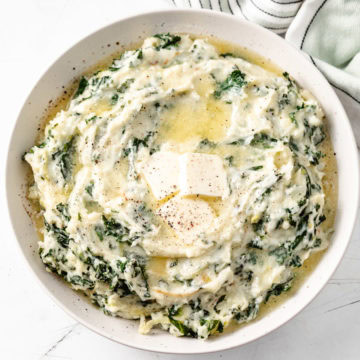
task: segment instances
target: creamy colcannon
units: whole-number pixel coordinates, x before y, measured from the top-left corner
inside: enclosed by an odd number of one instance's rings
[[[154,327],[162,328],[174,335],[204,338],[220,332],[232,322],[246,322],[255,318],[262,303],[290,288],[294,273],[312,253],[325,248],[329,235],[325,227],[323,178],[325,157],[318,145],[324,140],[323,113],[316,100],[298,86],[287,73],[277,74],[229,53],[222,54],[208,40],[187,35],[158,34],[145,40],[139,49],[125,52],[107,68],[82,78],[68,106],[47,123],[42,140],[25,154],[25,159],[31,166],[34,179],[29,190],[29,197],[40,205],[37,216],[42,218],[40,229],[39,253],[47,269],[59,275],[75,289],[83,292],[108,315],[140,320],[140,332],[147,333]]]

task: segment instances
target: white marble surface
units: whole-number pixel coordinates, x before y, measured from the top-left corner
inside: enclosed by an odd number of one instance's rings
[[[166,6],[166,0],[22,0],[2,0],[0,14],[0,59],[1,73],[0,100],[2,129],[0,133],[0,149],[1,179],[0,196],[2,200],[1,215],[0,281],[1,285],[0,308],[0,360],[65,359],[88,360],[111,359],[177,359],[181,357],[140,351],[117,344],[94,333],[77,323],[54,304],[43,291],[25,266],[17,247],[8,219],[5,201],[4,176],[6,151],[11,129],[24,99],[40,75],[51,62],[74,42],[95,29],[118,19],[143,10],[157,9]],[[255,342],[230,351],[195,357],[199,359],[269,359],[285,360],[308,359],[360,359],[360,226],[359,222],[342,263],[328,284],[314,301],[300,314],[281,328]],[[190,359],[196,356],[184,356]]]

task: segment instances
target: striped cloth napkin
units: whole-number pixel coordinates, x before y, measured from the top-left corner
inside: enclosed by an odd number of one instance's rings
[[[280,34],[285,32],[294,18],[300,7],[303,1],[304,0],[167,0],[177,7],[188,7],[209,9],[217,11],[221,11],[229,13],[259,24],[268,29]]]
[[[285,39],[309,55],[310,60],[325,76],[333,87],[343,104],[352,124],[358,147],[360,148],[360,97],[360,0],[229,0],[166,0],[174,6],[200,8],[226,12],[258,24],[285,37]]]

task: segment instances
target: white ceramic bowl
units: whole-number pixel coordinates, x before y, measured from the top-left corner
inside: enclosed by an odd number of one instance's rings
[[[203,353],[227,349],[244,344],[260,337],[275,329],[293,317],[315,297],[326,283],[341,260],[351,235],[357,212],[359,187],[357,151],[350,124],[340,102],[329,84],[314,66],[299,52],[278,36],[254,24],[218,12],[189,10],[174,10],[149,13],[122,20],[97,31],[75,45],[63,55],[48,69],[35,86],[25,103],[16,122],[10,144],[7,165],[7,196],[10,215],[20,248],[28,264],[49,294],[60,306],[78,321],[100,334],[120,343],[142,349],[173,353]],[[335,230],[330,246],[315,269],[295,295],[264,317],[247,325],[234,332],[205,341],[174,337],[164,332],[158,331],[153,335],[144,336],[137,333],[138,322],[105,316],[99,309],[91,305],[54,275],[47,273],[37,253],[37,243],[38,239],[33,226],[23,207],[26,167],[21,160],[22,153],[34,144],[41,115],[51,99],[57,98],[62,92],[61,85],[66,85],[83,72],[106,56],[114,52],[117,42],[125,45],[159,32],[186,32],[195,34],[214,35],[220,38],[248,48],[271,60],[293,76],[301,86],[311,91],[319,101],[324,109],[330,126],[330,131],[338,162],[339,188],[339,197]]]

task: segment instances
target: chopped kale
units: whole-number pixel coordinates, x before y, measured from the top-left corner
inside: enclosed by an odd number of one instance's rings
[[[230,145],[244,145],[245,141],[244,139],[239,139],[234,141],[230,143],[228,144]]]
[[[141,236],[142,233],[138,233],[131,237],[130,236],[130,232],[129,228],[125,225],[117,221],[113,218],[108,218],[103,215],[102,218],[102,224],[95,225],[94,230],[96,234],[100,241],[103,241],[105,238],[107,236],[115,238],[117,242],[122,242],[122,243],[126,242],[130,244]]]
[[[282,178],[282,175],[280,174],[275,174],[276,178],[275,182],[271,185],[266,188],[258,197],[255,201],[257,202],[261,202],[262,201],[267,197],[270,195],[274,188],[275,188],[276,184],[280,182]]]
[[[45,141],[36,146],[38,148],[44,148],[46,146],[46,142]]]
[[[226,53],[219,54],[221,55],[219,56],[225,58],[228,57],[234,57],[234,55],[232,53],[228,52]]]
[[[141,48],[140,48],[136,50],[137,56],[136,56],[138,60],[139,58],[139,60],[143,59],[143,52]]]
[[[308,145],[306,145],[305,148],[305,153],[308,157],[309,161],[312,165],[317,165],[319,164],[319,160],[323,157],[325,157],[325,155],[320,151],[312,151]]]
[[[207,326],[207,328],[208,332],[212,334],[216,332],[222,333],[224,328],[222,323],[220,320],[216,320],[212,319],[210,320],[206,320]]]
[[[322,127],[313,127],[312,132],[311,140],[315,146],[319,145],[326,137],[325,133]]]
[[[317,226],[318,226],[326,220],[326,216],[322,214],[323,215],[320,215],[318,219]]]
[[[116,264],[118,268],[119,268],[122,273],[124,273],[126,266],[128,262],[129,261],[123,261],[125,262],[118,260],[117,260]]]
[[[302,266],[302,262],[301,258],[297,255],[296,255],[292,257],[290,261],[289,265],[293,267],[300,267]]]
[[[104,225],[104,234],[107,236],[111,236],[115,237],[118,241],[122,241],[125,236],[126,238],[129,234],[129,229],[125,226],[118,222],[117,222],[112,218],[108,219],[104,216],[102,216],[102,218]]]
[[[225,160],[227,164],[229,167],[233,166],[234,156],[230,155],[230,156],[225,157]]]
[[[101,262],[97,261],[98,263],[95,267],[95,272],[96,270],[95,276],[97,280],[109,283],[111,283],[112,280],[114,276],[114,273],[112,267],[107,263],[105,261]]]
[[[268,135],[264,133],[257,133],[255,134],[254,134],[252,139],[250,143],[250,145],[256,147],[260,147],[266,149],[272,148],[273,146],[277,141],[277,139],[273,138]]]
[[[57,209],[64,219],[64,220],[68,222],[71,218],[68,211],[68,204],[66,204],[60,203],[56,205],[56,209]]]
[[[97,87],[97,90],[100,86],[105,85],[109,84],[107,83],[112,81],[111,77],[107,75],[106,75],[102,77],[101,77],[99,81],[96,83]]]
[[[316,238],[313,245],[314,248],[320,247],[322,243],[322,240],[320,238]]]
[[[299,165],[303,174],[305,175],[306,181],[306,190],[305,197],[307,200],[310,196],[312,192],[312,183],[309,175],[308,172],[304,166],[300,165]]]
[[[265,234],[265,230],[264,228],[265,224],[269,222],[270,218],[269,215],[267,215],[264,213],[258,221],[254,223],[252,223],[252,225],[254,232],[260,235],[264,235]]]
[[[291,284],[293,279],[291,276],[291,278],[282,283],[276,284],[273,285],[271,289],[267,291],[264,301],[266,303],[268,301],[271,296],[278,296],[282,293],[287,291],[291,288]]]
[[[103,241],[104,237],[104,228],[100,225],[96,225],[94,228],[94,230],[100,241]]]
[[[96,120],[97,118],[97,116],[93,115],[95,116],[90,117],[89,119],[85,119],[85,123],[87,124]]]
[[[169,316],[173,317],[178,316],[181,314],[181,306],[177,305],[172,305],[168,310],[168,312]]]
[[[195,332],[190,328],[187,326],[182,322],[173,318],[169,313],[168,316],[168,317],[171,324],[176,327],[183,336],[191,337],[196,338],[197,336],[196,332]]]
[[[226,295],[221,295],[219,299],[217,301],[214,307],[215,312],[217,313],[221,312],[220,311],[217,307],[220,303],[224,301],[226,297]]]
[[[176,259],[170,263],[169,265],[170,269],[172,267],[174,267],[178,265],[178,259]]]
[[[280,228],[280,227],[283,223],[284,222],[284,218],[279,218],[276,224],[275,228],[276,230]]]
[[[291,250],[295,250],[295,249],[305,237],[307,233],[307,229],[309,217],[310,214],[309,213],[300,217],[300,219],[297,225],[297,230],[295,239],[291,244],[290,246]]]
[[[52,232],[54,234],[55,238],[61,247],[66,248],[68,248],[70,240],[71,240],[69,235],[66,231],[66,228],[59,228],[55,223],[51,224],[50,224],[44,219],[44,224],[47,231],[47,232],[51,233]]]
[[[74,144],[74,137],[73,137],[66,143],[65,143],[63,147],[56,152],[52,154],[52,160],[56,160],[58,165],[60,168],[61,173],[65,181],[69,180],[71,173],[73,164]]]
[[[287,249],[286,249],[284,245],[282,245],[269,252],[269,255],[271,255],[275,256],[276,260],[277,261],[279,265],[283,265],[288,257],[289,254]]]
[[[153,147],[149,150],[149,154],[151,155],[155,153],[156,152],[160,151],[160,147],[161,146],[157,145]]]
[[[296,126],[297,128],[298,126],[298,122],[296,118],[296,114],[301,110],[305,108],[305,104],[303,102],[302,105],[296,107],[296,111],[294,111],[290,113],[289,114],[290,119]]]
[[[143,139],[135,138],[134,137],[132,145],[136,149],[136,153],[137,152],[140,146],[148,147],[148,143],[150,139],[153,135],[154,134],[153,132],[149,132]]]
[[[88,80],[84,77],[82,77],[79,83],[78,88],[76,92],[73,97],[74,99],[83,94],[83,93],[87,87],[89,83],[88,84]]]
[[[248,169],[249,170],[253,171],[257,171],[263,168],[263,166],[261,165],[257,165],[259,166],[255,166]]]
[[[304,132],[304,136],[306,135],[311,141],[315,146],[319,145],[326,137],[323,126],[310,126],[308,120],[304,118],[304,126],[305,130]]]
[[[284,72],[283,74],[284,78],[288,80],[288,88],[290,89],[296,87],[295,81],[294,80],[290,78],[290,76],[288,72]]]
[[[78,275],[73,275],[75,276],[70,277],[68,281],[72,284],[74,285],[81,286],[85,287],[89,289],[93,289],[95,287],[95,283],[89,279]]]
[[[307,202],[306,198],[299,200],[298,203],[298,207],[300,208],[304,206]]]
[[[130,86],[135,80],[134,78],[129,78],[125,80],[120,86],[117,90],[117,92],[121,94],[125,93]]]
[[[89,185],[85,187],[85,190],[91,198],[93,195],[94,183],[92,180]]]
[[[295,143],[293,137],[290,136],[288,143],[288,145],[291,151],[296,153],[297,152],[299,151],[298,145]]]
[[[253,300],[248,306],[245,310],[242,310],[238,312],[235,312],[235,319],[240,323],[245,321],[249,321],[255,318],[259,310],[259,304],[254,301],[256,300]]]
[[[178,46],[180,41],[181,41],[181,37],[177,35],[173,35],[169,33],[166,33],[162,34],[157,34],[153,36],[161,41],[160,42],[155,48],[158,52],[161,49],[169,49],[172,47],[176,47]]]
[[[142,139],[141,139],[134,137],[130,142],[130,146],[128,147],[123,150],[123,154],[126,158],[131,152],[137,153],[135,152],[138,152],[140,146],[148,147],[149,146],[149,142],[152,137],[154,134],[154,132],[148,132],[148,134]]]
[[[289,116],[292,123],[294,123],[298,128],[298,123],[295,116],[296,114],[296,112],[293,112],[289,113]]]
[[[198,147],[201,148],[207,147],[210,148],[214,148],[218,145],[216,143],[211,141],[206,138],[202,140],[199,143]]]
[[[309,231],[307,230],[309,218],[310,213],[304,213],[304,211],[299,215],[300,219],[296,225],[296,234],[294,240],[288,240],[283,244],[276,248],[270,251],[269,254],[275,256],[277,262],[281,265],[288,261],[289,258],[291,257],[293,252],[305,238]]]
[[[278,100],[279,109],[281,110],[285,108],[285,106],[290,104],[290,101],[288,97],[288,93],[283,93],[279,101]]]
[[[219,99],[222,95],[225,92],[230,90],[231,89],[236,91],[240,91],[247,83],[245,80],[245,74],[241,72],[241,71],[237,69],[230,73],[230,75],[222,82],[221,83],[217,83],[217,87],[214,93],[215,98]]]
[[[263,245],[262,238],[261,236],[257,236],[252,239],[252,240],[247,243],[247,248],[259,249],[261,250],[263,249]]]
[[[118,103],[119,95],[115,93],[111,98],[111,105],[116,105],[117,101]]]

